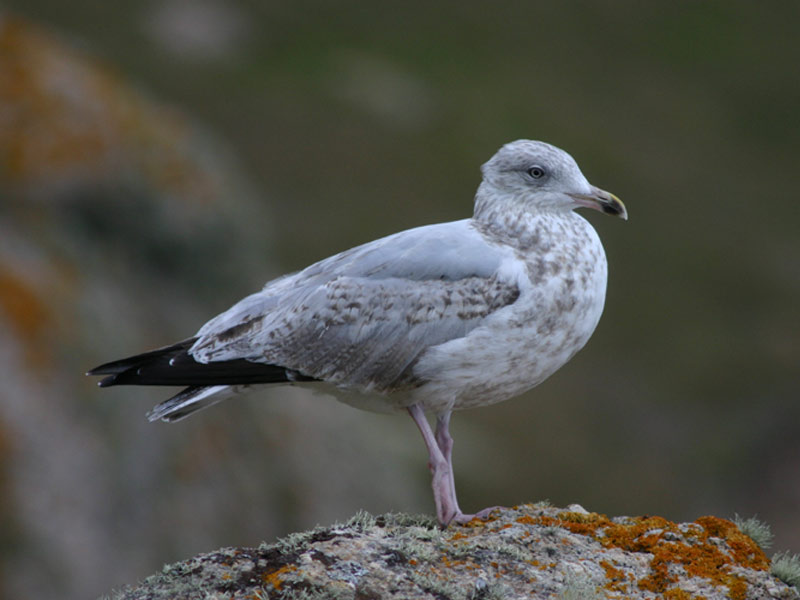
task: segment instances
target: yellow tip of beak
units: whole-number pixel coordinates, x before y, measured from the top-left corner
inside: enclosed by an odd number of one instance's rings
[[[569,194],[579,205],[627,220],[628,216],[626,208],[623,203],[616,195],[593,186],[591,194]]]

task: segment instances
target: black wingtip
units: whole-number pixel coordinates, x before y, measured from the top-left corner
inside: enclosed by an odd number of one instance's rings
[[[115,384],[117,380],[117,375],[109,375],[101,380],[97,383],[98,387],[104,388],[111,386]]]
[[[188,350],[197,338],[190,338],[175,344],[110,362],[104,363],[91,369],[86,373],[88,376],[111,375],[117,375],[148,363],[157,361],[158,359],[180,353]]]
[[[92,376],[107,375],[114,374],[120,372],[125,369],[118,364],[123,361],[112,361],[114,362],[105,363],[90,369],[86,373],[87,376]]]

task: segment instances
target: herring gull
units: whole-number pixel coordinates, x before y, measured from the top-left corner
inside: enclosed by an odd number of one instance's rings
[[[472,218],[410,229],[342,252],[290,275],[276,279],[202,326],[196,335],[179,343],[96,367],[87,374],[107,376],[98,383],[102,387],[122,384],[187,386],[181,391],[149,412],[149,420],[176,421],[250,386],[277,383],[324,387],[340,400],[361,408],[390,412],[407,411],[420,429],[428,452],[437,517],[442,526],[488,515],[491,509],[465,515],[458,506],[454,484],[449,423],[452,411],[492,404],[515,396],[541,383],[586,344],[601,316],[605,299],[608,262],[594,227],[572,210],[583,206],[626,219],[626,208],[616,196],[589,184],[572,157],[562,150],[540,141],[520,140],[505,144],[483,167]],[[427,420],[426,412],[435,416],[435,430]]]

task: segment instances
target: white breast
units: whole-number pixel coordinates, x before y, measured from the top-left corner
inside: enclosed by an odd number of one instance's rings
[[[588,222],[573,212],[535,216],[528,225],[535,243],[516,248],[516,255],[501,266],[501,276],[515,279],[520,289],[520,296],[516,302],[490,316],[484,324],[464,337],[430,348],[420,358],[414,373],[427,382],[411,394],[411,401],[420,403],[428,410],[436,411],[484,406],[511,398],[537,385],[563,365],[585,345],[599,321],[605,301],[607,266],[604,250],[597,234]]]

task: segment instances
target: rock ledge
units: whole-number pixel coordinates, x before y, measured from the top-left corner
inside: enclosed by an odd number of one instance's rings
[[[760,547],[728,520],[705,516],[692,523],[676,524],[660,517],[606,517],[573,504],[565,509],[536,504],[495,511],[489,519],[441,530],[431,518],[389,514],[376,517],[360,512],[347,523],[291,535],[277,543],[256,548],[228,548],[170,565],[141,584],[112,594],[116,600],[145,600],[206,598],[257,599],[354,599],[412,598],[444,600],[512,598],[595,599],[610,598],[737,600],[800,599],[798,591],[769,574],[769,561]]]

